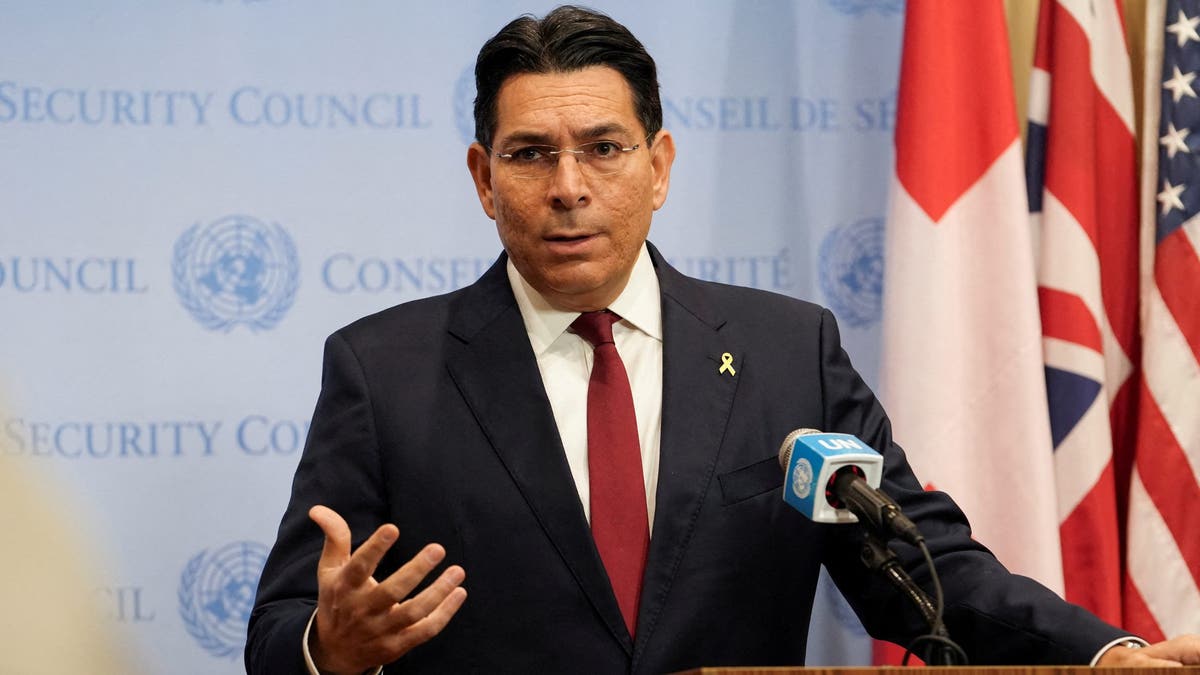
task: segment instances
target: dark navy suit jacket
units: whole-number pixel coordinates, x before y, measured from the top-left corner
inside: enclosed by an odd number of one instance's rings
[[[304,673],[300,637],[315,605],[321,532],[305,515],[312,504],[326,504],[348,520],[357,545],[385,521],[397,524],[401,538],[376,574],[381,579],[430,542],[444,544],[450,561],[466,568],[468,600],[443,633],[396,662],[400,672],[657,673],[715,665],[802,664],[819,565],[824,563],[872,635],[904,643],[925,630],[917,613],[859,564],[857,527],[813,524],[782,502],[777,449],[789,431],[803,427],[855,434],[885,455],[884,488],[921,527],[934,554],[946,594],[946,623],[974,663],[1085,663],[1120,632],[1026,578],[1010,574],[971,536],[964,516],[946,495],[923,491],[892,436],[886,415],[843,351],[833,316],[820,307],[784,296],[690,279],[675,271],[650,247],[661,287],[664,341],[661,457],[655,516],[635,640],[629,636],[593,543],[519,311],[506,276],[504,255],[476,284],[453,293],[400,305],[354,323],[327,339],[321,392],[278,538],[264,571],[249,629],[246,662],[249,673]],[[929,576],[915,549],[896,546],[911,574],[928,589]],[[736,375],[719,372],[725,352],[733,355]]]

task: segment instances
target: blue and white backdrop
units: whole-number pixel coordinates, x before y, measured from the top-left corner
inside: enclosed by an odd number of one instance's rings
[[[493,224],[480,210],[464,163],[472,128],[473,58],[482,42],[516,14],[549,10],[548,2],[402,3],[385,0],[177,0],[154,3],[114,0],[103,3],[0,3],[0,256],[0,448],[68,497],[66,509],[99,550],[87,559],[104,581],[94,590],[114,628],[129,635],[134,658],[148,673],[240,673],[245,624],[257,577],[279,520],[319,386],[321,347],[327,334],[364,313],[472,283],[500,251]],[[902,0],[676,2],[595,2],[641,37],[660,65],[666,125],[676,136],[678,155],[668,205],[656,215],[650,238],[687,274],[811,299],[833,308],[854,361],[872,383],[877,373],[883,238],[902,22]],[[811,642],[810,663],[867,663],[870,649],[845,605],[823,590]]]

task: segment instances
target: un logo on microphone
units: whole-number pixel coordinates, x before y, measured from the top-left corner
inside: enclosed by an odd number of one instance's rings
[[[819,251],[819,280],[822,291],[839,322],[858,328],[864,328],[877,322],[881,318],[884,265],[884,227],[882,218],[867,218],[854,223],[836,227],[824,238]]]
[[[173,284],[182,305],[205,329],[227,331],[242,323],[255,331],[273,329],[292,306],[299,283],[299,262],[294,243],[286,231],[277,224],[268,225],[248,216],[230,215],[203,226],[198,223],[187,229],[175,243],[172,264]]]
[[[200,646],[215,657],[235,657],[244,650],[248,622],[253,605],[258,584],[268,553],[267,547],[257,542],[244,541],[229,544],[214,551],[203,550],[189,560],[181,576],[178,594],[180,615],[188,632]]]
[[[793,493],[801,499],[807,499],[810,495],[813,487],[814,473],[811,463],[806,459],[799,459],[794,467],[792,475],[792,485]]]

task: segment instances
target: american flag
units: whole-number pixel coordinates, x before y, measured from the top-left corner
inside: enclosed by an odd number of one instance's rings
[[[1137,182],[1131,76],[1119,0],[1042,0],[1031,82],[1026,158],[1029,202],[1035,228],[1040,234],[1038,285],[1045,365],[1067,599],[1083,605],[1111,623],[1122,623],[1120,514],[1133,437],[1137,391],[1138,317],[1137,312],[1138,258]]]
[[[1148,15],[1144,138],[1145,142],[1142,205],[1142,282],[1141,289],[1143,348],[1138,394],[1137,437],[1129,496],[1127,573],[1123,592],[1125,627],[1152,641],[1179,634],[1200,632],[1200,252],[1200,127],[1200,103],[1193,83],[1200,71],[1200,0],[1170,0],[1164,14]],[[1161,5],[1152,4],[1151,12],[1162,12]]]

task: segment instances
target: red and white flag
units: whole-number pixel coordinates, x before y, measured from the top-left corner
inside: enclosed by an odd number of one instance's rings
[[[1200,165],[1200,104],[1193,82],[1200,69],[1200,0],[1170,1],[1164,15],[1162,4],[1151,3],[1147,23],[1147,52],[1144,96],[1142,209],[1141,322],[1143,341],[1138,397],[1136,452],[1130,485],[1127,548],[1127,575],[1124,581],[1124,627],[1152,641],[1185,633],[1200,633]]]
[[[1042,0],[1031,82],[1027,160],[1031,214],[1040,235],[1038,278],[1046,374],[1067,600],[1083,605],[1110,623],[1120,625],[1121,532],[1119,516],[1132,454],[1138,378],[1135,373],[1138,350],[1138,272],[1137,180],[1130,66],[1119,0]]]
[[[908,0],[906,12],[896,134],[896,167],[886,239],[883,341],[883,397],[898,441],[905,447],[919,479],[952,495],[968,516],[976,538],[991,549],[1010,570],[1035,578],[1060,593],[1063,585],[1055,504],[1055,490],[1031,238],[1020,139],[1013,94],[1005,16],[1001,0]]]

